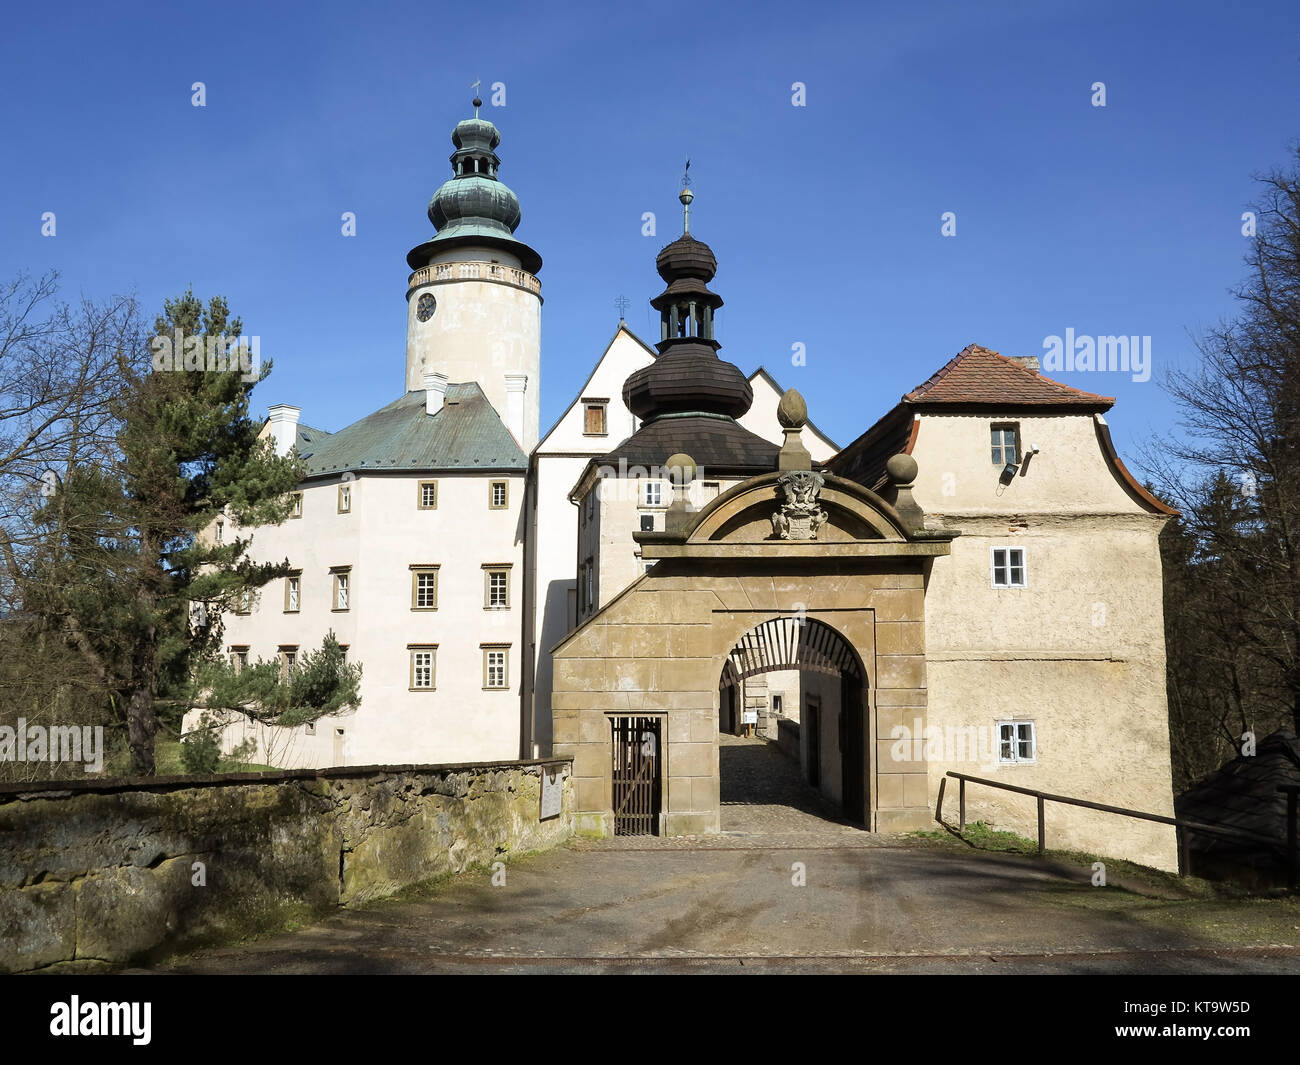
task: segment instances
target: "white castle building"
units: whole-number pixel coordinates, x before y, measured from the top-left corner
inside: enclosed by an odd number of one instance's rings
[[[1104,416],[1115,401],[1042,377],[1035,358],[1011,359],[971,344],[897,402],[842,451],[800,413],[803,404],[760,367],[747,374],[717,357],[713,250],[689,234],[690,190],[683,236],[660,251],[656,266],[667,287],[651,301],[663,324],[653,347],[620,323],[585,380],[556,384],[572,397],[556,423],[541,432],[541,256],[516,238],[520,202],[498,176],[498,130],[476,114],[453,130],[452,177],[437,190],[427,211],[436,235],[408,253],[405,388],[390,404],[333,433],[309,426],[292,405],[272,406],[264,430],[282,454],[295,448],[308,467],[291,517],[279,526],[237,531],[219,521],[207,536],[251,535],[255,561],[289,560],[295,569],[224,618],[224,642],[235,660],[279,656],[287,667],[332,631],[363,670],[360,706],[296,729],[255,728],[238,715],[224,722],[224,748],[254,738],[253,759],[281,767],[479,761],[573,755],[579,803],[593,825],[608,822],[610,764],[574,715],[646,711],[667,696],[612,676],[613,642],[579,663],[571,661],[601,625],[614,637],[623,599],[653,584],[666,595],[706,593],[655,563],[698,548],[670,544],[684,503],[702,522],[763,480],[799,438],[813,470],[899,525],[925,520],[910,536],[949,537],[922,571],[884,575],[876,595],[895,615],[873,614],[862,720],[841,711],[842,688],[784,658],[760,675],[725,673],[716,691],[692,691],[664,709],[667,743],[682,743],[676,764],[658,767],[669,801],[662,826],[715,823],[718,731],[738,731],[739,711],[759,707],[767,735],[777,719],[806,720],[799,753],[806,777],[853,820],[874,827],[923,820],[950,768],[1161,814],[1172,814],[1158,533],[1173,512],[1139,486],[1115,453]],[[1068,811],[1058,816],[1064,843],[1170,865],[1174,840],[1168,830]],[[763,626],[785,625],[801,569],[743,600]],[[971,803],[973,815],[1020,827],[1020,810],[1000,792]],[[669,483],[666,460],[684,451],[699,467],[687,490]],[[906,495],[915,512],[891,511],[899,471],[920,468]],[[670,677],[673,661],[626,675]],[[838,610],[872,613],[877,606],[847,599]],[[761,557],[768,547],[748,540],[733,550]],[[561,679],[552,652],[568,657]]]

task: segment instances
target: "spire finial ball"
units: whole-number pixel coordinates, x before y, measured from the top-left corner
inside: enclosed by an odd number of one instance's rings
[[[679,194],[679,201],[684,205],[689,205],[693,200],[694,196],[692,191],[688,188],[683,188]]]
[[[692,482],[696,474],[696,465],[694,459],[683,453],[676,453],[667,459],[664,466],[665,471],[675,484],[686,485]]]

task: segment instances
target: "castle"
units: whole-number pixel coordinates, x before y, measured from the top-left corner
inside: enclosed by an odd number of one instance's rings
[[[947,770],[1172,815],[1158,534],[1173,512],[1138,485],[1115,452],[1104,415],[1115,401],[1043,377],[1034,357],[1013,359],[970,344],[840,450],[809,421],[802,399],[759,367],[748,375],[719,355],[715,253],[691,232],[691,191],[683,189],[683,235],[658,253],[660,334],[652,347],[621,323],[558,422],[541,432],[541,256],[516,238],[521,205],[498,175],[500,133],[476,114],[454,127],[451,174],[427,210],[436,234],[408,253],[405,391],[390,404],[333,433],[307,425],[295,406],[272,406],[264,430],[282,454],[295,447],[308,468],[285,523],[251,531],[253,558],[291,560],[295,572],[246,599],[224,622],[227,651],[236,661],[278,655],[287,669],[330,630],[364,668],[360,706],[296,729],[259,728],[234,715],[224,723],[224,744],[256,739],[260,758],[282,767],[480,761],[555,755],[573,759],[578,826],[588,833],[718,831],[719,732],[757,731],[791,741],[806,778],[851,820],[875,831],[925,827]],[[1168,867],[1175,863],[1173,829],[1065,807],[1053,811],[1053,840]],[[967,816],[1017,828],[1032,823],[1032,800],[986,788],[971,800]]]

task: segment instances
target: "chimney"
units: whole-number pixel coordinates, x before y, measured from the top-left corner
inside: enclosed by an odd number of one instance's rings
[[[1026,356],[1008,356],[1012,361],[1017,363],[1023,367],[1036,373],[1040,371],[1039,355],[1028,355]]]
[[[528,380],[527,374],[505,374],[505,386],[507,395],[506,426],[515,437],[520,446],[524,447],[524,427],[525,397]]]
[[[268,414],[275,453],[278,457],[287,455],[296,443],[296,432],[301,409],[293,405],[279,404],[269,407]]]
[[[426,414],[433,415],[438,413],[443,407],[448,381],[447,374],[426,371],[423,375],[423,381],[426,398]]]

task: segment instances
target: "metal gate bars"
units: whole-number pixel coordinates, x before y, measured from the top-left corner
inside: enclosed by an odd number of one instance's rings
[[[613,796],[615,835],[638,835],[657,834],[661,799],[661,786],[659,768],[661,753],[661,717],[617,716],[611,718],[613,733]]]

